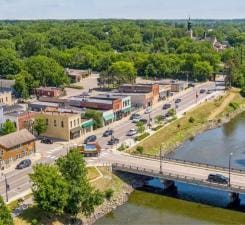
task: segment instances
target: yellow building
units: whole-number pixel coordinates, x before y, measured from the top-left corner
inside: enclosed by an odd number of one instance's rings
[[[60,139],[68,141],[79,137],[83,134],[88,133],[86,132],[92,131],[92,125],[89,129],[86,125],[86,128],[83,127],[83,124],[89,120],[85,120],[81,119],[81,114],[70,111],[63,112],[56,109],[51,110],[47,108],[47,110],[37,113],[35,117],[43,117],[45,120],[47,125],[47,129],[45,133],[41,134],[47,137]]]
[[[7,89],[4,88],[0,89],[0,104],[11,105],[13,104],[12,97],[12,92],[8,89]]]

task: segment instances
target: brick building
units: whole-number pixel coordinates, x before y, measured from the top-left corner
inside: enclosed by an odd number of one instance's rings
[[[38,97],[44,96],[49,97],[59,97],[63,95],[64,93],[64,92],[61,88],[53,87],[40,87],[35,89],[35,93],[37,96]]]
[[[2,169],[6,167],[16,160],[24,158],[36,152],[35,142],[36,138],[28,131],[25,129],[0,137],[0,165]]]

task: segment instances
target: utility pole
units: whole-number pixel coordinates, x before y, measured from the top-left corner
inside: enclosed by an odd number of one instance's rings
[[[6,174],[4,174],[5,180],[5,189],[6,197],[6,201],[7,203],[9,199],[8,196],[8,192],[10,188],[10,187],[7,180]]]
[[[160,151],[160,174],[164,173],[163,172],[162,167],[162,146],[161,144]]]

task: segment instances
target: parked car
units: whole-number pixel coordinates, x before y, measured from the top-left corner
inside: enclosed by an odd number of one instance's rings
[[[114,137],[113,137],[108,141],[108,145],[112,145],[117,144],[119,143],[119,139]]]
[[[190,83],[189,82],[188,87],[194,87],[197,86],[193,83]]]
[[[103,137],[108,137],[112,135],[114,131],[111,129],[106,130],[103,134]]]
[[[180,103],[181,101],[181,99],[179,98],[175,100],[175,103]]]
[[[208,177],[207,181],[208,180],[210,182],[218,183],[223,184],[228,184],[229,179],[226,177],[220,174],[209,174]]]
[[[92,142],[95,142],[97,139],[98,138],[94,135],[90,135],[92,136],[88,136],[84,141],[84,145],[85,144]]]
[[[212,90],[208,90],[207,93],[207,94],[211,94],[212,92]]]
[[[152,108],[151,107],[147,107],[144,113],[147,114],[151,113],[152,112]]]
[[[204,89],[200,89],[200,93],[202,94],[206,92],[206,90]]]
[[[138,116],[133,118],[132,122],[135,123],[139,122],[142,118],[140,115]]]
[[[164,104],[163,107],[164,110],[167,109],[171,108],[171,104],[167,103],[168,104]]]
[[[24,159],[26,160],[22,160],[16,167],[16,169],[23,169],[29,167],[31,164],[31,160],[29,159]]]
[[[136,129],[130,129],[127,134],[127,136],[133,136],[137,134],[137,133]]]
[[[133,120],[135,118],[140,117],[140,115],[136,113],[134,113],[130,116],[130,120]]]
[[[48,144],[53,144],[53,141],[51,139],[47,138],[42,138],[41,141],[41,143]]]

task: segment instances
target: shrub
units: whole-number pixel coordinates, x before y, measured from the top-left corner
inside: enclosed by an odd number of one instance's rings
[[[114,193],[114,190],[110,188],[106,190],[104,194],[106,199],[109,200],[111,199]]]
[[[239,108],[239,104],[236,102],[230,102],[229,104],[229,108],[230,106],[233,110],[237,110]]]
[[[245,87],[241,89],[240,93],[242,97],[245,97]]]
[[[37,225],[38,223],[37,219],[33,219],[31,222],[31,225]]]
[[[195,121],[196,120],[192,117],[190,117],[189,120],[190,123],[194,123]]]
[[[151,129],[154,131],[156,131],[162,128],[164,126],[162,125],[158,125],[158,126]]]
[[[124,151],[126,148],[123,143],[122,145],[121,143],[121,146],[116,150],[120,151]]]
[[[136,151],[141,154],[142,154],[144,150],[143,146],[137,146]]]
[[[151,134],[147,133],[143,133],[143,134],[135,138],[135,141],[140,141],[149,136]]]

